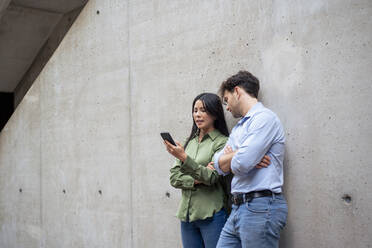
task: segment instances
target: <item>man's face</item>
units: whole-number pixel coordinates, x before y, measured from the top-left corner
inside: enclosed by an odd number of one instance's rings
[[[225,90],[223,97],[223,102],[225,106],[226,104],[226,110],[230,112],[235,118],[240,118],[241,116],[238,109],[238,100],[237,93],[235,90],[232,92]]]

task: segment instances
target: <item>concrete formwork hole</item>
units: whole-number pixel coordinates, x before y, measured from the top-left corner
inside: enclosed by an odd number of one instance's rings
[[[342,200],[347,204],[351,204],[352,200],[352,197],[350,195],[346,194],[345,193],[342,197]]]

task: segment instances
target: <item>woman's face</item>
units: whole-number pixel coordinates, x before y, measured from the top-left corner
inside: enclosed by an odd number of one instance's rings
[[[197,100],[195,103],[193,111],[193,118],[195,122],[197,127],[202,130],[206,133],[214,128],[213,124],[215,119],[214,117],[209,115],[206,111],[203,103],[201,100]]]

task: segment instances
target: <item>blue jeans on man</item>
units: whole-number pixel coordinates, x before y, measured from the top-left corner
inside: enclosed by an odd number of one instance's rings
[[[219,248],[241,248],[277,248],[279,244],[280,231],[284,228],[286,221],[288,210],[286,201],[282,194],[275,194],[269,196],[254,198],[237,206],[233,204],[231,213],[221,233],[217,246]]]

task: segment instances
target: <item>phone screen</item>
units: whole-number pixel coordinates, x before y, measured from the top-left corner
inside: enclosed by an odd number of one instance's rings
[[[166,140],[172,144],[172,145],[176,146],[176,144],[171,136],[169,132],[163,132],[159,134],[161,135],[161,137],[165,140]]]

